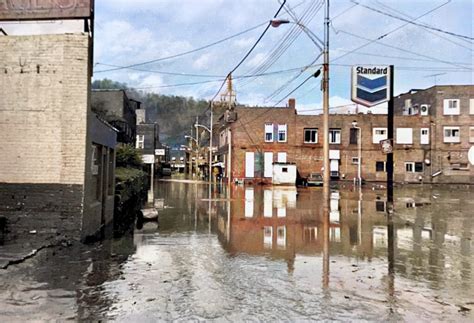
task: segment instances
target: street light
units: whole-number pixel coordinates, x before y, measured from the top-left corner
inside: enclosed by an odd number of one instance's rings
[[[322,41],[304,25],[298,22],[292,22],[288,20],[280,19],[275,19],[270,21],[271,26],[278,27],[282,24],[292,23],[298,25],[308,36],[317,47],[322,50],[324,60],[323,65],[323,78],[322,82],[323,102],[323,129],[324,133],[323,142],[323,184],[325,188],[323,192],[325,204],[329,203],[330,169],[329,160],[329,26],[330,22],[329,13],[329,0],[325,0],[324,36],[324,41]]]
[[[352,123],[352,127],[355,129],[357,129],[358,135],[358,176],[358,185],[361,186],[361,145],[361,128],[357,126],[359,125],[355,119]]]
[[[212,129],[212,110],[211,112],[211,129],[203,125],[196,123],[195,125],[196,129],[196,131],[198,127],[202,127],[204,129],[209,132],[210,139],[209,140],[209,182],[210,184],[212,181]]]

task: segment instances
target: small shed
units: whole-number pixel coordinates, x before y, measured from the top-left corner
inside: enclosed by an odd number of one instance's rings
[[[296,164],[292,163],[274,162],[273,165],[273,181],[272,181],[274,185],[295,185],[296,183],[297,175]]]

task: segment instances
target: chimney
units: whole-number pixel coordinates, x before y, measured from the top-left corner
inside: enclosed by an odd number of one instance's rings
[[[296,105],[296,101],[295,98],[290,98],[288,101],[288,107],[291,109],[295,109]]]

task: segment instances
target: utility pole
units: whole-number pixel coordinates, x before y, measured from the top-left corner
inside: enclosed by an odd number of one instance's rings
[[[329,269],[330,265],[329,260],[329,224],[330,220],[329,215],[330,168],[329,161],[329,21],[329,0],[325,0],[324,38],[323,59],[324,57],[323,70],[323,79],[322,83],[323,97],[323,132],[324,130],[323,154],[323,223],[323,279],[322,283],[325,290],[329,287]]]
[[[196,116],[196,123],[195,127],[196,131],[196,161],[195,165],[196,169],[196,177],[200,176],[199,175],[198,161],[199,157],[199,134],[197,125],[198,123],[199,118],[200,117]]]
[[[388,102],[387,127],[387,137],[391,142],[392,148],[391,152],[387,153],[386,160],[387,182],[387,212],[390,217],[393,213],[393,175],[394,171],[393,158],[393,149],[394,127],[394,93],[393,95],[394,87],[394,65],[389,65],[390,73],[390,81],[389,79],[390,87],[389,89],[390,93],[390,98]]]
[[[209,154],[209,184],[213,183],[212,182],[212,159],[213,155],[212,151],[213,143],[213,103],[211,100],[210,105],[210,132]]]
[[[330,24],[329,15],[329,0],[325,0],[325,5],[324,33],[324,41],[323,56],[324,60],[323,67],[323,79],[322,83],[323,93],[323,129],[324,133],[323,140],[324,138],[323,147],[323,183],[325,188],[326,186],[329,190],[330,180],[329,150],[329,22]]]

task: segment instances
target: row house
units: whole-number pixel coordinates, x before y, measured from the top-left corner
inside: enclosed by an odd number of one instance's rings
[[[219,159],[224,166],[224,175],[233,180],[256,183],[272,183],[275,165],[284,164],[295,165],[300,178],[308,177],[312,173],[322,173],[323,161],[323,122],[322,115],[298,115],[295,108],[295,100],[290,100],[287,108],[260,108],[238,107],[226,112],[220,119],[221,125],[218,152]],[[426,114],[419,104],[416,111],[414,103],[409,115],[400,105],[401,101],[405,105],[406,95],[402,95],[395,100],[396,110],[394,121],[394,181],[401,183],[474,183],[474,170],[467,160],[467,152],[472,143],[472,136],[474,125],[472,111],[472,87],[446,87],[443,94],[459,101],[460,115],[443,115],[447,99],[439,98],[435,100],[427,101],[431,108]],[[331,114],[330,119],[329,139],[330,151],[330,173],[333,180],[352,180],[358,176],[358,165],[361,164],[361,177],[367,181],[386,181],[386,156],[382,153],[380,141],[387,138],[387,116],[379,114]],[[448,89],[455,89],[455,93],[448,93]],[[459,99],[453,98],[457,92]]]
[[[395,98],[394,106],[396,115],[405,117],[408,124],[417,122],[416,120],[422,119],[426,121],[424,128],[420,128],[427,163],[432,171],[432,182],[438,183],[449,182],[465,182],[474,183],[474,174],[473,169],[468,160],[468,151],[474,144],[474,85],[447,85],[445,86],[434,86],[424,90],[412,90]],[[406,146],[409,151],[411,146]]]

